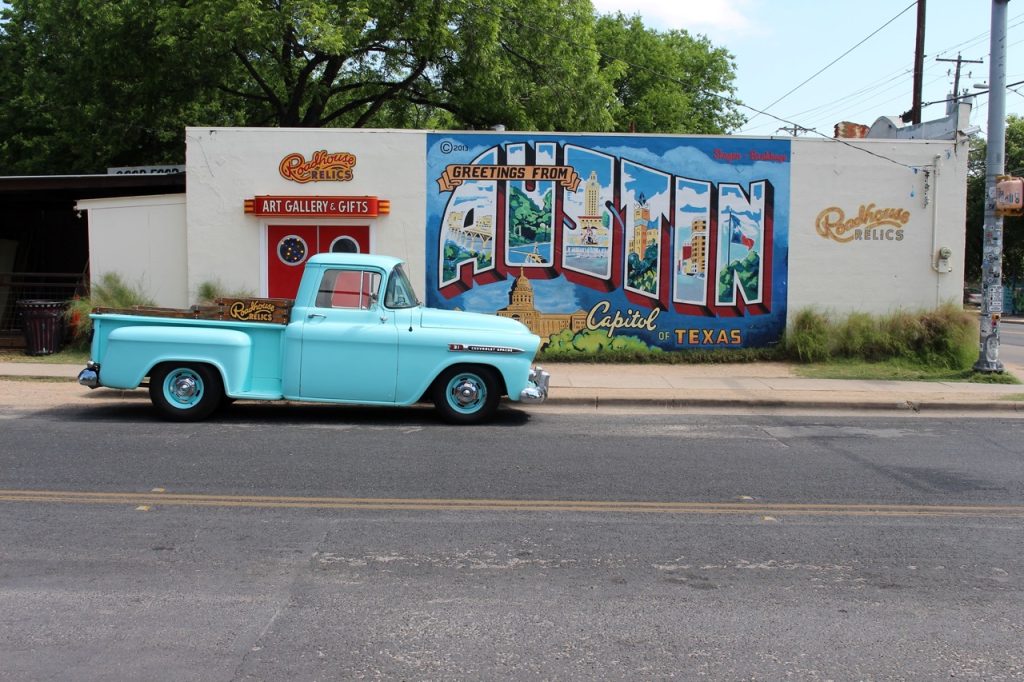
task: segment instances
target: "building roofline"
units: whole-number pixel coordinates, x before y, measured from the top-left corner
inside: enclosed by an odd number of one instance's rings
[[[185,190],[185,172],[165,174],[115,174],[63,175],[29,176],[0,176],[0,193],[13,193],[40,190],[113,190],[135,188],[163,189],[169,192],[180,192]]]

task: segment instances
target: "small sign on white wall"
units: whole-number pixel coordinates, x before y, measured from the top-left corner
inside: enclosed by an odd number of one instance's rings
[[[122,167],[107,168],[107,174],[112,175],[164,175],[180,173],[185,173],[185,165],[165,165],[161,166],[144,166]]]

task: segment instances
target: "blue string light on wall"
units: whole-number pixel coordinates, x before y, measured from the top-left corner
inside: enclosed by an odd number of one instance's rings
[[[278,255],[280,260],[287,265],[296,265],[302,263],[305,259],[308,253],[308,248],[306,242],[300,237],[296,235],[288,235],[279,242],[278,249]]]

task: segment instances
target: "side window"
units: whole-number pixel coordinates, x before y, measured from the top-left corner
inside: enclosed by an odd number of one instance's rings
[[[380,274],[376,272],[357,270],[326,270],[319,287],[316,299],[316,307],[327,308],[370,309],[375,303],[381,280]]]

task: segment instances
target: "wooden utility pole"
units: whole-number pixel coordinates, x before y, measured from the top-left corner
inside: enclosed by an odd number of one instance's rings
[[[983,60],[972,60],[962,59],[962,58],[959,52],[956,59],[950,59],[936,58],[937,62],[956,62],[954,80],[954,84],[952,94],[954,99],[960,97],[959,86],[962,63],[975,64],[980,64],[984,63]]]
[[[913,101],[911,112],[911,124],[917,124],[921,122],[923,71],[925,36],[925,26],[926,4],[925,0],[917,0],[917,26],[914,68]]]
[[[791,136],[795,137],[800,134],[810,132],[813,130],[795,124],[790,127],[782,127],[777,129],[777,132],[782,131],[789,133]]]

